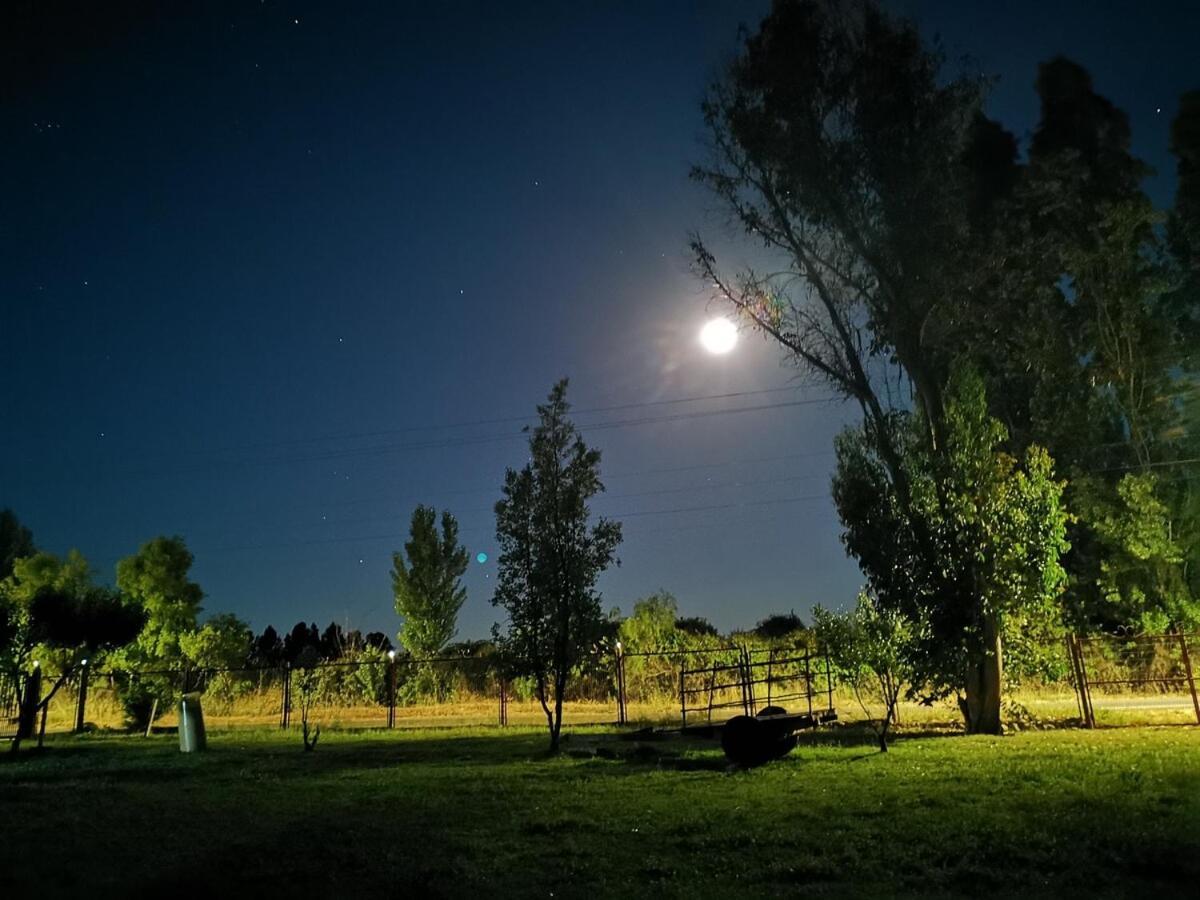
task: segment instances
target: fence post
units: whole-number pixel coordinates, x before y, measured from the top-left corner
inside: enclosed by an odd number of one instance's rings
[[[711,726],[712,722],[712,715],[715,698],[715,689],[716,665],[714,662],[707,670],[708,674],[707,689],[707,705],[706,718],[707,724]]]
[[[396,675],[395,650],[388,650],[388,703],[387,726],[390,729],[395,727],[396,695]]]
[[[23,740],[32,738],[35,725],[37,706],[40,699],[42,675],[39,662],[33,661],[33,671],[25,676],[18,714],[18,723],[17,740]]]
[[[743,709],[743,715],[749,715],[749,706],[746,680],[745,649],[739,646],[737,660],[737,669],[741,693]]]
[[[755,716],[757,712],[757,705],[754,691],[753,678],[753,664],[752,651],[747,647],[743,645],[742,650],[744,673],[743,682],[745,686],[747,703],[746,715]]]
[[[1064,636],[1064,645],[1067,651],[1071,674],[1071,681],[1074,694],[1076,698],[1080,722],[1084,721],[1084,715],[1081,696],[1081,688],[1072,639],[1072,635],[1068,634]]]
[[[282,671],[282,699],[280,725],[281,729],[288,729],[290,722],[291,692],[291,669],[290,662],[285,662]]]
[[[499,680],[499,726],[507,726],[508,722],[507,707],[507,682],[502,676]]]
[[[685,688],[685,677],[686,663],[680,663],[680,674],[679,678],[680,690],[681,714],[681,727],[687,727],[686,718],[687,708]]]
[[[1185,636],[1181,631],[1177,635],[1179,640],[1182,654],[1182,658],[1197,720],[1197,724],[1200,724],[1200,699],[1198,699],[1195,683]]]
[[[1073,635],[1073,645],[1078,668],[1081,697],[1084,708],[1084,718],[1086,727],[1095,729],[1095,718],[1090,696],[1090,690],[1081,638],[1077,635]]]
[[[82,732],[85,726],[87,696],[89,677],[89,662],[86,658],[82,660],[79,677],[75,730],[76,734]]]
[[[831,666],[828,653],[827,651],[824,656],[827,693],[827,710],[833,711],[833,686],[831,672]],[[898,718],[896,723],[898,725]]]
[[[627,710],[625,688],[625,664],[622,644],[619,640],[615,645],[616,661],[616,678],[618,713],[618,725],[627,725]]]
[[[813,691],[811,669],[811,656],[806,652],[804,659],[805,663],[805,677],[807,701],[809,718],[812,719],[813,711],[812,703]]]
[[[767,706],[773,705],[773,672],[774,648],[768,649],[768,663],[766,680],[767,682]]]

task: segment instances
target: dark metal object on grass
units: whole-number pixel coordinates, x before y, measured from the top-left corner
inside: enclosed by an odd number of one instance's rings
[[[738,766],[753,767],[787,755],[797,744],[797,732],[837,720],[832,700],[833,686],[828,658],[793,649],[777,648],[759,651],[740,648],[736,662],[680,669],[680,687],[681,727],[668,733],[719,739],[726,758]],[[713,721],[713,713],[722,709],[740,709],[741,713],[722,723]],[[805,713],[789,714],[780,703],[791,700],[806,709]],[[703,716],[705,725],[688,725],[689,714]],[[756,695],[766,694],[766,705],[758,710]]]

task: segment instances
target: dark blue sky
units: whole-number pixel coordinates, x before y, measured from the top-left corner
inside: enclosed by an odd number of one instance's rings
[[[208,611],[235,611],[258,628],[306,619],[395,632],[388,569],[417,501],[454,510],[471,551],[493,553],[491,510],[506,466],[524,461],[520,418],[565,374],[590,441],[602,448],[609,493],[595,508],[627,522],[621,568],[604,577],[605,603],[628,610],[637,597],[662,587],[721,627],[751,624],[768,612],[849,603],[861,578],[842,550],[828,490],[832,438],[853,410],[820,402],[825,390],[795,388],[771,346],[749,338],[729,357],[707,357],[695,343],[705,296],[687,269],[686,232],[722,233],[708,198],[686,180],[689,163],[703,158],[698,104],[706,84],[735,49],[738,22],[757,23],[765,3],[504,4],[369,4],[206,4],[202,15],[140,10],[118,20],[17,19],[0,119],[0,337],[6,365],[0,388],[0,499],[33,528],[39,546],[60,553],[77,546],[108,579],[116,560],[156,534],[183,534],[194,552]],[[1004,3],[982,13],[972,3],[893,3],[1000,79],[991,111],[1022,136],[1037,117],[1032,85],[1037,62],[1063,51],[1092,70],[1099,89],[1131,114],[1137,150],[1162,172],[1152,185],[1157,201],[1170,201],[1167,127],[1181,91],[1200,85],[1198,4]],[[471,567],[460,633],[481,637],[493,621],[490,563]],[[748,251],[716,240],[731,263]],[[683,398],[760,391],[723,399],[672,403]]]

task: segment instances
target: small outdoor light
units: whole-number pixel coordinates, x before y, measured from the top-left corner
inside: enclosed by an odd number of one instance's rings
[[[387,655],[390,661],[394,661],[396,654],[395,650],[389,650]]]

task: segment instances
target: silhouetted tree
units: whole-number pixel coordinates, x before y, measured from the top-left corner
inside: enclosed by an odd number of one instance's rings
[[[801,618],[792,611],[786,614],[771,614],[757,623],[754,629],[754,634],[767,640],[779,640],[805,630],[805,626]]]
[[[295,624],[289,633],[284,638],[283,645],[283,652],[286,660],[294,665],[299,656],[303,651],[305,647],[312,646],[315,652],[320,656],[320,646],[321,640],[320,631],[316,623],[306,623],[302,621]]]
[[[6,578],[12,573],[14,561],[21,558],[31,556],[36,552],[31,531],[20,523],[16,515],[8,508],[0,510],[0,579]]]
[[[284,647],[283,642],[274,628],[268,625],[259,636],[255,638],[252,653],[252,657],[256,665],[263,666],[278,666],[284,661]]]
[[[675,624],[676,629],[687,634],[699,637],[719,637],[719,631],[710,621],[703,617],[690,616],[676,619]]]
[[[82,589],[66,590],[50,587],[41,588],[32,599],[29,610],[29,627],[31,638],[37,645],[69,651],[62,670],[50,691],[35,704],[25,708],[34,712],[44,710],[58,691],[76,672],[84,660],[101,650],[109,650],[126,645],[137,638],[146,621],[146,613],[140,605],[134,604],[117,592],[106,588],[88,586]],[[13,752],[19,748],[20,734],[27,732],[30,723],[22,723],[12,747]],[[38,746],[42,745],[43,733],[39,731]]]
[[[345,637],[342,627],[335,622],[331,622],[320,636],[319,650],[322,658],[326,660],[335,660],[341,657],[345,649]]]
[[[595,584],[600,574],[615,560],[615,551],[621,540],[621,524],[602,518],[591,526],[588,501],[604,489],[599,474],[600,451],[587,447],[568,417],[567,380],[556,383],[546,403],[538,407],[539,422],[530,436],[530,462],[521,471],[507,470],[501,500],[495,505],[499,548],[497,587],[491,602],[508,612],[507,628],[497,639],[515,672],[531,678],[548,722],[551,752],[559,748],[563,698],[572,672],[591,649],[605,625]]]
[[[385,633],[379,632],[369,632],[365,638],[365,644],[367,648],[386,652],[392,650],[393,646],[390,639]]]

